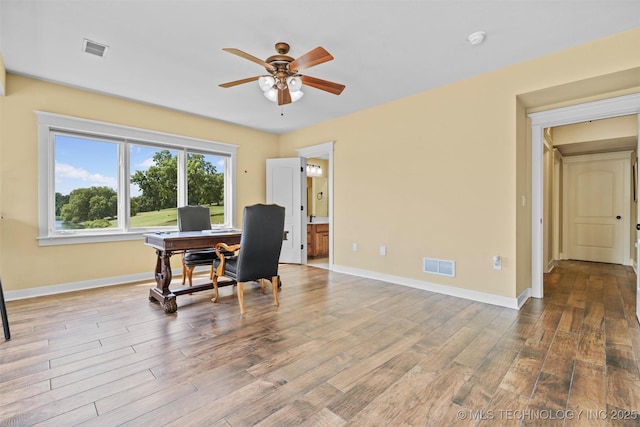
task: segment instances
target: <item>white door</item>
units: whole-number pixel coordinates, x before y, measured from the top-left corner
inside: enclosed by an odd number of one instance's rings
[[[630,182],[628,153],[626,159],[620,154],[608,154],[565,157],[564,161],[565,215],[566,213],[565,229],[566,235],[565,258],[590,261],[621,264],[625,263],[624,233],[628,233],[628,216],[630,211],[629,198],[624,192],[630,188],[625,184]]]
[[[640,204],[636,204],[637,209],[636,228],[637,232],[636,237],[636,267],[640,265],[640,208],[637,208]],[[635,199],[637,201],[640,194],[640,173],[638,173],[638,163],[637,158],[633,161],[634,167],[634,177],[633,175],[634,183],[633,182]],[[640,322],[640,272],[638,268],[636,268],[636,317],[638,322]],[[640,138],[638,141],[638,149],[636,153],[640,152]],[[640,125],[640,114],[638,120]]]
[[[639,323],[640,321],[640,272],[636,273],[637,278],[636,301],[636,316]],[[640,238],[638,238],[637,243],[638,250],[636,251],[637,256],[636,260],[640,260]],[[636,228],[640,227],[640,219],[639,217],[638,222]],[[640,179],[636,184],[637,186],[640,182]],[[640,188],[640,187],[636,187],[636,189]],[[639,214],[640,216],[640,211]]]
[[[282,247],[280,262],[285,263],[306,264],[306,215],[307,210],[306,203],[306,159],[299,157],[293,158],[267,159],[267,189],[266,199],[268,204],[277,204],[285,207],[285,234]]]

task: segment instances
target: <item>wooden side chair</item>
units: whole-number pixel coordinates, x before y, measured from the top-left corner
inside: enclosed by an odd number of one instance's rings
[[[241,314],[245,314],[243,286],[245,282],[260,282],[262,292],[264,293],[264,280],[272,281],[274,304],[279,306],[278,291],[279,279],[278,270],[284,230],[285,208],[277,205],[270,205],[258,204],[245,207],[241,240],[240,245],[228,245],[222,242],[216,245],[217,258],[214,262],[214,272],[213,276],[214,294],[213,303],[218,300],[218,278],[223,276],[229,278],[237,284],[237,293]],[[237,252],[236,256],[224,256],[229,252]]]

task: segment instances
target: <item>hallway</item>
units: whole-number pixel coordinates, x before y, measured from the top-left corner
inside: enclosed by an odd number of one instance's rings
[[[561,261],[550,274],[544,274],[545,298],[541,300],[532,299],[524,307],[520,314],[547,312],[551,323],[555,317],[560,316],[554,337],[544,337],[544,329],[539,337],[540,343],[553,338],[553,343],[545,357],[543,368],[536,388],[565,385],[556,389],[560,406],[564,407],[565,397],[560,397],[568,391],[567,408],[576,410],[606,407],[610,425],[617,425],[612,416],[622,409],[638,410],[640,401],[640,378],[639,374],[640,348],[640,329],[635,314],[635,300],[636,275],[630,267],[619,265],[578,261]],[[544,384],[546,366],[553,367],[548,373],[559,379],[563,377],[566,382]],[[632,420],[624,418],[618,421],[624,425],[640,425],[640,416]],[[535,400],[535,392],[529,407]]]

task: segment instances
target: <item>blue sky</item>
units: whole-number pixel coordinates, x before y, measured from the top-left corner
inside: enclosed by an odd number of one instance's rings
[[[107,186],[117,190],[118,160],[117,152],[118,144],[105,141],[100,141],[64,135],[56,135],[55,154],[55,191],[67,195],[75,188],[88,188],[94,186]],[[132,171],[140,170],[145,171],[153,164],[153,156],[159,149],[136,145],[130,149],[130,163]],[[217,172],[224,172],[224,158],[208,155],[204,157],[216,166]],[[131,195],[136,196],[140,194],[138,187],[132,184],[131,189]]]

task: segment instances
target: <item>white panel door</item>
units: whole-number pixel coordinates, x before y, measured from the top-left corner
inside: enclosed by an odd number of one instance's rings
[[[267,192],[266,199],[268,204],[277,204],[285,207],[285,234],[282,247],[280,262],[285,263],[306,264],[306,159],[299,157],[294,158],[267,159]]]
[[[637,284],[636,282],[637,287],[636,292],[636,316],[639,323],[640,321],[640,274],[636,274],[637,278]],[[640,239],[638,239],[637,242],[637,256],[636,261],[640,260]],[[640,218],[638,218],[637,229],[639,225],[640,227]],[[640,184],[640,179],[636,184],[636,185]],[[640,188],[640,187],[636,187],[636,189]],[[639,212],[639,217],[640,215],[640,210]]]
[[[636,238],[636,317],[638,322],[640,323],[640,272],[638,266],[640,266],[640,204],[637,204],[636,221],[636,231],[637,229]],[[633,180],[635,200],[637,201],[640,194],[640,173],[638,173],[638,165],[637,157],[633,160],[634,168],[634,173]],[[636,153],[640,153],[640,140],[639,138]],[[638,115],[638,123],[640,126],[640,115]]]
[[[625,179],[626,165],[630,160],[618,159],[600,159],[596,156],[576,156],[576,158],[566,158],[564,180],[567,221],[566,226],[567,237],[564,257],[572,259],[620,264],[624,264],[624,234],[628,229],[623,226],[629,222],[625,219],[630,211],[625,208]],[[583,162],[577,157],[587,159]]]

